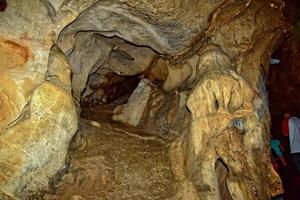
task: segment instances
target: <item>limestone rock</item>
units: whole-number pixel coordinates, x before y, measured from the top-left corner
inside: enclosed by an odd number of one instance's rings
[[[169,132],[178,136],[185,134],[190,131],[189,130],[191,121],[191,116],[188,110],[186,105],[188,97],[188,94],[184,92],[179,92],[181,93],[176,92],[171,98],[172,99],[172,103],[170,104],[169,109],[167,113],[167,121]]]
[[[155,54],[150,48],[142,47],[138,47],[124,42],[124,41],[117,40],[112,43],[114,47],[110,55],[110,57],[108,63],[108,67],[112,69],[112,71],[113,71],[119,75],[128,76],[133,76],[141,73],[145,71],[149,67],[151,63],[154,58]]]
[[[138,86],[134,91],[130,97],[127,104],[119,106],[114,110],[113,120],[118,121],[120,121],[124,123],[132,126],[136,126],[139,125],[147,105],[149,101],[152,89],[151,84],[150,82],[145,79],[144,79],[142,80],[141,80]]]
[[[155,65],[151,70],[150,73],[152,74],[153,78],[152,78],[153,80],[157,80],[161,82],[165,82],[166,78],[167,80],[168,73],[168,69],[167,69],[165,61],[163,59],[159,59]],[[151,80],[151,78],[149,79]]]
[[[76,110],[71,96],[67,91],[51,83],[45,82],[35,90],[30,103],[29,116],[21,122],[4,132],[0,136],[0,152],[1,168],[0,191],[9,196],[20,196],[28,192],[36,191],[47,188],[49,179],[51,177],[64,166],[66,154],[68,149],[69,143],[77,129],[77,121]]]
[[[268,152],[269,146],[265,139],[267,129],[265,121],[261,121],[259,113],[260,105],[256,103],[259,99],[255,94],[248,83],[236,73],[230,70],[223,70],[210,71],[209,73],[203,75],[198,84],[188,98],[187,105],[192,114],[191,135],[186,135],[181,138],[182,149],[186,161],[184,166],[187,178],[192,181],[195,186],[200,188],[199,197],[203,199],[219,199],[221,194],[223,194],[222,188],[218,184],[226,184],[230,195],[234,199],[252,199],[257,196],[260,199],[268,199],[274,192],[278,192],[278,180],[270,164]],[[215,169],[218,158],[225,165],[229,173],[235,173],[235,178],[228,176],[226,182],[221,182]],[[257,166],[264,171],[269,171],[270,174],[255,173]],[[266,185],[272,189],[267,192],[263,189]],[[261,156],[257,158],[258,151]]]
[[[171,91],[181,87],[191,86],[194,81],[196,80],[198,72],[197,73],[199,62],[198,64],[199,59],[199,55],[195,54],[194,56],[187,60],[185,64],[177,66],[172,65],[172,64],[165,62],[165,68],[166,66],[168,72],[167,77],[163,85],[163,89],[166,91]]]
[[[110,44],[106,43],[104,39],[90,32],[91,33],[80,33],[76,35],[77,42],[75,48],[69,56],[69,61],[72,68],[73,75],[72,82],[73,96],[80,102],[80,97],[87,83],[89,74],[96,72],[98,68],[102,66],[107,60],[112,47]]]
[[[70,67],[60,50],[54,47],[50,52],[56,34],[52,32],[53,24],[47,5],[42,1],[35,0],[25,1],[10,0],[6,10],[0,13],[0,115],[0,169],[0,198],[6,196],[23,198],[24,194],[28,192],[37,192],[48,187],[48,182],[64,165],[69,142],[77,129],[77,114],[70,91]]]
[[[27,105],[32,93],[37,86],[42,83],[47,69],[48,58],[49,50],[52,44],[51,25],[50,17],[48,16],[46,7],[39,1],[32,0],[30,3],[23,1],[16,1],[12,0],[8,4],[7,8],[4,12],[0,12],[0,98],[0,132],[15,124],[23,111],[24,107]]]
[[[164,82],[163,89],[166,91],[171,91],[179,87],[183,82],[187,80],[192,73],[192,69],[188,66],[183,66],[177,67],[170,64],[167,64],[166,66],[168,70],[168,75],[166,81]]]
[[[46,75],[46,79],[68,90],[71,90],[71,71],[70,66],[67,59],[61,51],[57,46],[53,46],[50,51],[49,58],[48,69]]]
[[[268,104],[264,84],[264,72],[268,71],[268,63],[271,52],[285,28],[281,17],[283,2],[276,0],[276,6],[271,6],[272,0],[227,1],[221,0],[208,1],[198,0],[70,0],[66,1],[58,0],[10,0],[5,11],[0,13],[0,166],[0,190],[5,196],[20,197],[25,193],[46,188],[50,177],[63,167],[68,144],[77,128],[77,115],[70,91],[70,73],[72,72],[72,92],[78,102],[90,75],[103,68],[125,75],[133,75],[145,71],[149,66],[157,79],[164,81],[163,88],[170,93],[177,89],[192,89],[188,94],[187,103],[192,120],[185,109],[184,96],[177,96],[172,100],[153,88],[148,81],[142,80],[126,104],[115,109],[114,119],[134,126],[144,126],[147,130],[158,119],[162,128],[169,125],[183,132],[172,146],[177,148],[171,160],[174,167],[174,173],[182,183],[179,188],[177,198],[190,199],[220,199],[221,195],[230,196],[234,199],[269,199],[271,195],[280,192],[281,186],[278,178],[271,169],[268,144],[269,126]],[[181,120],[189,120],[191,125],[184,123],[178,125]],[[157,58],[159,67],[153,66]],[[63,54],[68,58],[69,66]],[[54,43],[58,46],[51,49]],[[173,112],[179,113],[175,117]]]
[[[217,7],[221,5],[224,1],[218,0],[212,2],[192,1],[142,1],[131,1],[133,0],[123,1],[100,1],[96,3],[88,9],[81,13],[74,22],[63,30],[59,39],[59,47],[68,54],[74,45],[74,36],[77,32],[84,31],[93,31],[107,37],[111,37],[115,36],[140,46],[149,46],[157,51],[161,53],[177,53],[184,50],[188,46],[189,46],[198,35],[207,28],[209,16],[213,14]]]

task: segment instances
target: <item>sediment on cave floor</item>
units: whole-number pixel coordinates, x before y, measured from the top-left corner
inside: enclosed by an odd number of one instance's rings
[[[134,200],[147,199],[166,199],[175,194],[178,186],[178,181],[174,179],[171,169],[168,153],[168,146],[163,140],[159,140],[149,135],[143,135],[139,132],[122,129],[122,126],[111,125],[110,123],[102,123],[97,127],[91,125],[90,121],[82,119],[80,122],[80,130],[76,139],[71,144],[71,149],[69,150],[70,160],[68,170],[60,180],[56,181],[51,190],[42,197],[46,200],[67,199],[130,199]]]
[[[85,73],[74,73],[72,79],[73,95],[80,103],[80,114],[79,131],[71,141],[69,153],[69,165],[64,175],[57,176],[58,180],[54,181],[52,187],[42,198],[49,200],[54,199],[90,198],[103,199],[166,199],[176,195],[176,191],[179,186],[179,181],[173,173],[169,153],[169,146],[189,127],[190,114],[186,106],[187,96],[191,89],[188,85],[172,90],[168,89],[171,81],[171,88],[177,80],[169,76],[169,72],[165,67],[166,60],[160,59],[150,48],[136,46],[116,38],[107,38],[99,35],[81,34],[81,38],[87,37],[98,38],[107,43],[113,43],[114,47],[105,61],[101,60],[95,60],[94,67]],[[69,56],[71,63],[77,63],[76,59],[82,58],[84,53],[79,54],[76,50]],[[98,63],[106,63],[106,67]],[[89,62],[93,54],[88,57]],[[174,71],[179,70],[174,67]]]
[[[269,134],[270,120],[265,82],[268,70],[271,53],[289,30],[282,16],[284,4],[281,0],[224,1],[160,0],[116,0],[112,1],[60,0],[0,0],[0,194],[0,198],[25,199],[130,199],[205,200],[234,199],[268,199],[283,192],[280,179],[271,166],[269,154]]]

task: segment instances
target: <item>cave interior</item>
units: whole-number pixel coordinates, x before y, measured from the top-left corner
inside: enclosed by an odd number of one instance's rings
[[[286,139],[281,135],[281,124],[285,111],[300,117],[300,2],[296,0],[209,1],[177,0],[125,1],[27,0],[31,3],[17,0],[0,0],[0,114],[0,170],[0,199],[83,200],[95,199],[106,200],[160,200],[217,200],[300,199],[300,181],[291,162],[288,151],[284,152],[288,165],[276,171],[272,166],[270,150],[270,133],[284,143]],[[11,33],[10,29],[15,27],[16,31]]]

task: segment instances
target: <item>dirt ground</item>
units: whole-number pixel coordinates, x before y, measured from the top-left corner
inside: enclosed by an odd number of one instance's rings
[[[80,130],[70,146],[69,157],[69,167],[62,179],[55,184],[53,190],[49,193],[44,195],[44,200],[144,200],[166,199],[175,193],[177,185],[170,168],[170,163],[168,155],[168,144],[162,140],[146,134],[142,135],[136,132],[122,129],[117,125],[104,122],[98,123],[82,119],[80,123]]]

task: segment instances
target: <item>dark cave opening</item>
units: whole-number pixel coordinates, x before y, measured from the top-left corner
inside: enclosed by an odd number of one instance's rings
[[[159,137],[171,139],[181,132],[177,127],[189,125],[188,119],[183,123],[178,124],[178,122],[190,117],[185,104],[187,97],[186,85],[179,86],[181,74],[183,70],[174,66],[170,66],[169,62],[148,46],[139,46],[116,37],[107,37],[91,32],[81,32],[75,35],[75,45],[68,57],[72,71],[72,93],[73,97],[80,106],[80,114],[81,118],[92,121],[96,123],[111,124],[130,131],[144,132],[155,137]],[[170,73],[174,73],[177,78],[171,78]],[[188,76],[183,77],[187,80]],[[185,71],[189,72],[189,68]]]
[[[87,32],[83,32],[76,35],[76,45],[69,57],[70,62],[73,67],[72,71],[73,73],[72,79],[73,95],[76,100],[80,103],[81,111],[81,117],[97,121],[106,120],[110,120],[115,113],[115,109],[119,106],[127,104],[130,97],[137,88],[139,84],[144,80],[148,81],[152,88],[161,89],[166,76],[165,66],[156,66],[158,60],[157,55],[151,48],[143,46],[138,46],[123,40],[117,37],[106,37],[95,33]],[[76,94],[73,93],[76,89]]]
[[[81,117],[88,119],[96,119],[111,118],[114,113],[114,109],[119,105],[126,104],[129,98],[132,93],[137,87],[140,81],[144,76],[141,74],[130,76],[121,76],[113,72],[108,72],[105,76],[101,77],[99,74],[95,73],[89,76],[87,88],[83,91],[81,98],[81,106],[82,110]]]
[[[101,106],[105,107],[106,106],[112,106],[119,103],[125,103],[130,95],[137,86],[140,80],[140,76],[139,75],[124,77],[126,76],[120,76],[112,72],[106,74],[103,79],[104,79],[102,83],[95,79],[102,79],[96,74],[91,75],[89,79],[89,91],[85,90],[83,93],[81,100],[81,106],[90,106],[94,107]]]

